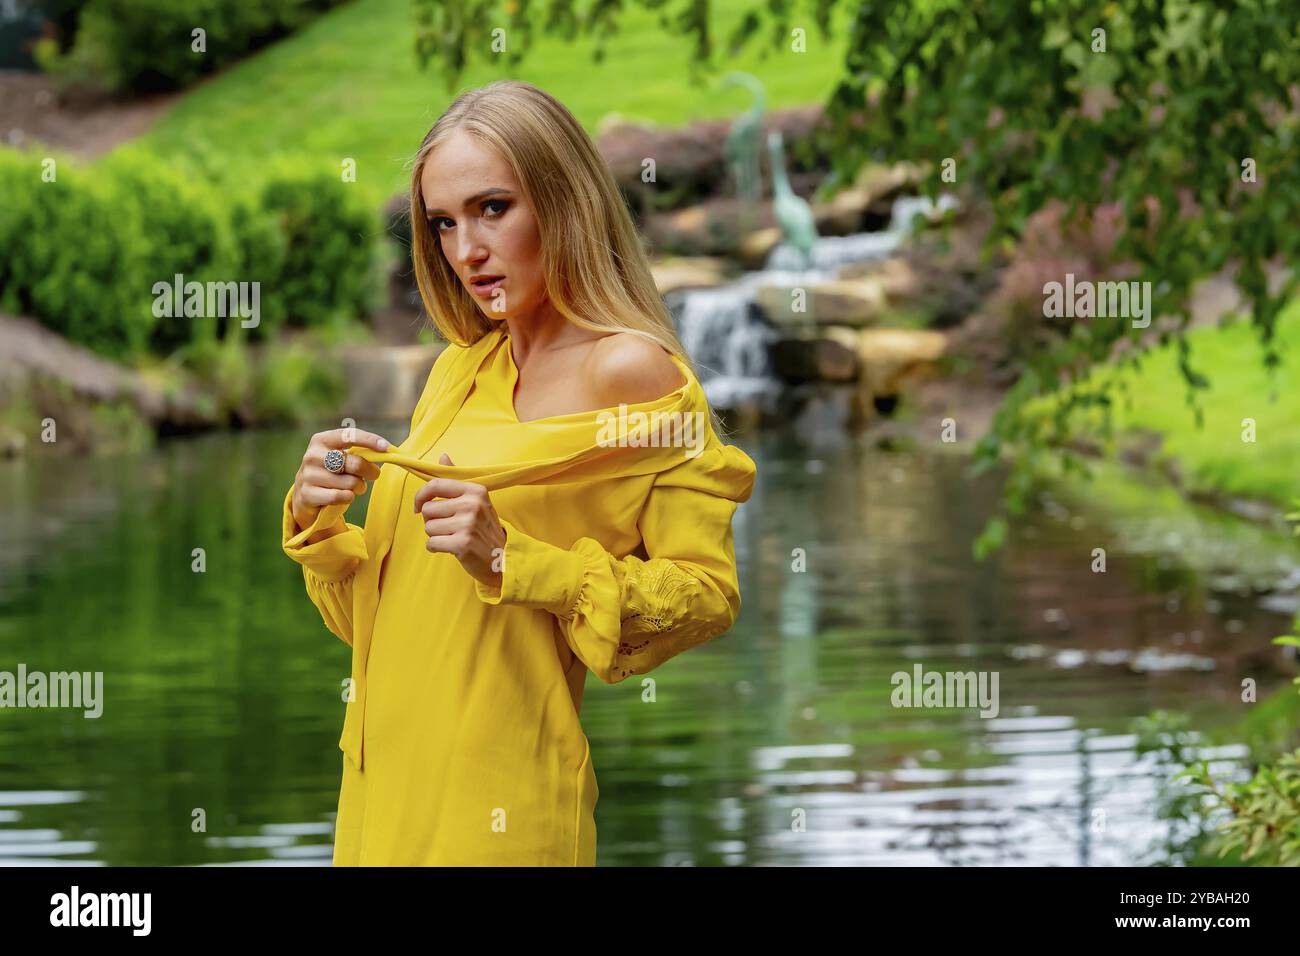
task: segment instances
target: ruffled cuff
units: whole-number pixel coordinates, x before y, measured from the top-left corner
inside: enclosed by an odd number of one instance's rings
[[[544,610],[561,617],[571,617],[577,604],[584,577],[584,559],[579,553],[560,548],[526,534],[504,519],[497,517],[507,537],[502,557],[500,589],[493,588],[475,579],[475,589],[480,600],[489,605],[507,604]]]
[[[347,523],[346,529],[314,543],[307,543],[311,536],[332,526],[345,509],[339,505],[320,509],[311,526],[299,532],[292,510],[292,488],[285,497],[282,518],[282,548],[286,555],[324,582],[338,582],[349,578],[366,555],[363,528]]]
[[[327,629],[350,646],[353,642],[352,631],[352,590],[355,570],[339,580],[328,580],[315,575],[309,568],[303,566],[304,579],[309,597],[319,610]]]

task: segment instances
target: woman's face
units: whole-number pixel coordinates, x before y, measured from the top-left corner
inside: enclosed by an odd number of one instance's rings
[[[505,159],[470,135],[459,130],[426,158],[421,178],[421,190],[432,233],[438,239],[443,256],[487,317],[494,320],[529,315],[546,300],[540,256],[540,237],[536,219]],[[495,277],[497,281],[474,283],[475,276]]]

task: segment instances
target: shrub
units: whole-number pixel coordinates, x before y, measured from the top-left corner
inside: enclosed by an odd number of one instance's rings
[[[334,408],[341,404],[346,394],[346,383],[339,364],[325,360],[320,351],[298,340],[268,345],[261,355],[256,372],[256,387],[253,399],[253,415],[258,422],[298,423],[318,416],[322,408]]]
[[[1191,781],[1208,800],[1213,810],[1227,810],[1230,816],[1220,824],[1209,848],[1221,857],[1232,854],[1245,864],[1261,866],[1300,866],[1300,751],[1280,756],[1274,766],[1258,766],[1250,780],[1217,782],[1204,761],[1195,764],[1179,775]]]
[[[308,326],[332,324],[345,316],[366,315],[376,303],[378,280],[376,245],[380,230],[378,216],[351,185],[342,181],[338,169],[295,160],[281,160],[268,171],[260,195],[260,207],[275,218],[286,243],[285,258],[277,283],[269,291],[264,287],[263,301],[278,300],[273,307],[284,310],[291,325]]]
[[[238,194],[230,201],[229,214],[239,263],[237,273],[240,279],[261,284],[259,324],[246,330],[248,337],[257,340],[270,339],[286,321],[289,310],[286,302],[274,291],[284,272],[288,241],[276,218],[261,206],[259,197],[255,192]]]
[[[112,356],[136,356],[150,348],[168,351],[193,343],[211,342],[232,332],[266,340],[283,324],[327,325],[368,313],[378,291],[377,259],[378,220],[360,196],[332,170],[289,158],[274,165],[260,182],[233,184],[212,180],[199,165],[184,157],[167,163],[143,151],[124,151],[87,168],[58,159],[53,182],[42,181],[42,161],[33,155],[0,149],[0,190],[8,199],[0,208],[0,308],[30,315],[77,342]],[[188,282],[259,282],[259,324],[245,331],[234,318],[154,317],[155,283],[171,283],[178,272]]]
[[[176,274],[182,274],[184,282],[238,281],[240,261],[228,211],[218,190],[180,166],[163,164],[150,155],[128,150],[113,154],[96,167],[96,173],[111,183],[117,194],[116,207],[135,206],[139,213],[138,220],[148,252],[146,281],[130,292],[148,305],[154,322],[150,345],[156,350],[167,352],[189,341],[216,338],[218,319],[212,316],[186,317],[182,313],[181,303],[174,303],[173,315],[153,317],[154,285],[160,281],[170,286]]]
[[[108,75],[97,78],[111,88],[141,92],[183,88],[204,75],[237,60],[253,50],[295,30],[322,11],[339,4],[343,0],[189,0],[184,4],[173,0],[90,0],[82,12],[75,47],[65,58],[42,56],[42,65],[53,72],[84,80],[87,63]],[[196,52],[194,30],[203,29],[203,49]]]
[[[31,314],[49,327],[78,342],[109,354],[140,351],[147,344],[153,321],[148,299],[137,290],[147,289],[149,245],[138,203],[124,202],[111,181],[56,156],[49,168],[36,156],[0,151],[0,178],[6,198],[0,218],[0,303],[9,311]],[[53,171],[53,178],[46,182],[42,175],[47,168]]]

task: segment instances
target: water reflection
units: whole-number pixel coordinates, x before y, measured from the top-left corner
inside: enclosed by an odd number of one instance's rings
[[[1115,864],[1135,861],[1166,825],[1156,817],[1158,774],[1135,754],[1128,719],[1158,707],[1190,711],[1202,727],[1240,718],[1239,677],[1247,667],[1265,692],[1286,680],[1272,672],[1268,641],[1289,619],[1184,568],[1165,551],[1128,555],[1104,524],[1060,504],[1020,523],[1003,553],[976,565],[969,547],[995,497],[992,482],[971,479],[955,457],[876,452],[851,439],[809,452],[787,434],[740,442],[759,464],[758,484],[734,524],[745,606],[734,631],[656,671],[653,703],[637,678],[611,687],[590,678],[582,713],[601,787],[598,861],[603,865],[939,864]],[[66,459],[0,464],[0,669],[104,671],[104,714],[93,721],[72,710],[0,709],[0,861],[11,864],[328,865],[341,759],[337,746],[349,649],[325,630],[303,592],[299,570],[278,552],[279,505],[306,441],[306,432],[220,435],[169,443],[154,454],[96,460],[86,468]],[[920,662],[929,670],[998,671],[1001,713],[983,720],[974,711],[893,708],[891,674]],[[1095,547],[1109,549],[1107,574],[1088,571]],[[1205,755],[1230,767],[1243,754],[1225,747]]]

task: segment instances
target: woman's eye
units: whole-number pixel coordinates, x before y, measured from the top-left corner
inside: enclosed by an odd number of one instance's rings
[[[509,207],[508,201],[500,199],[493,199],[485,202],[484,207],[485,211],[490,206],[498,204],[502,207],[497,215],[503,214]]]
[[[450,222],[454,225],[455,222],[446,217],[435,217],[430,220],[430,225],[435,233],[443,231],[440,227],[440,223],[445,221]]]

